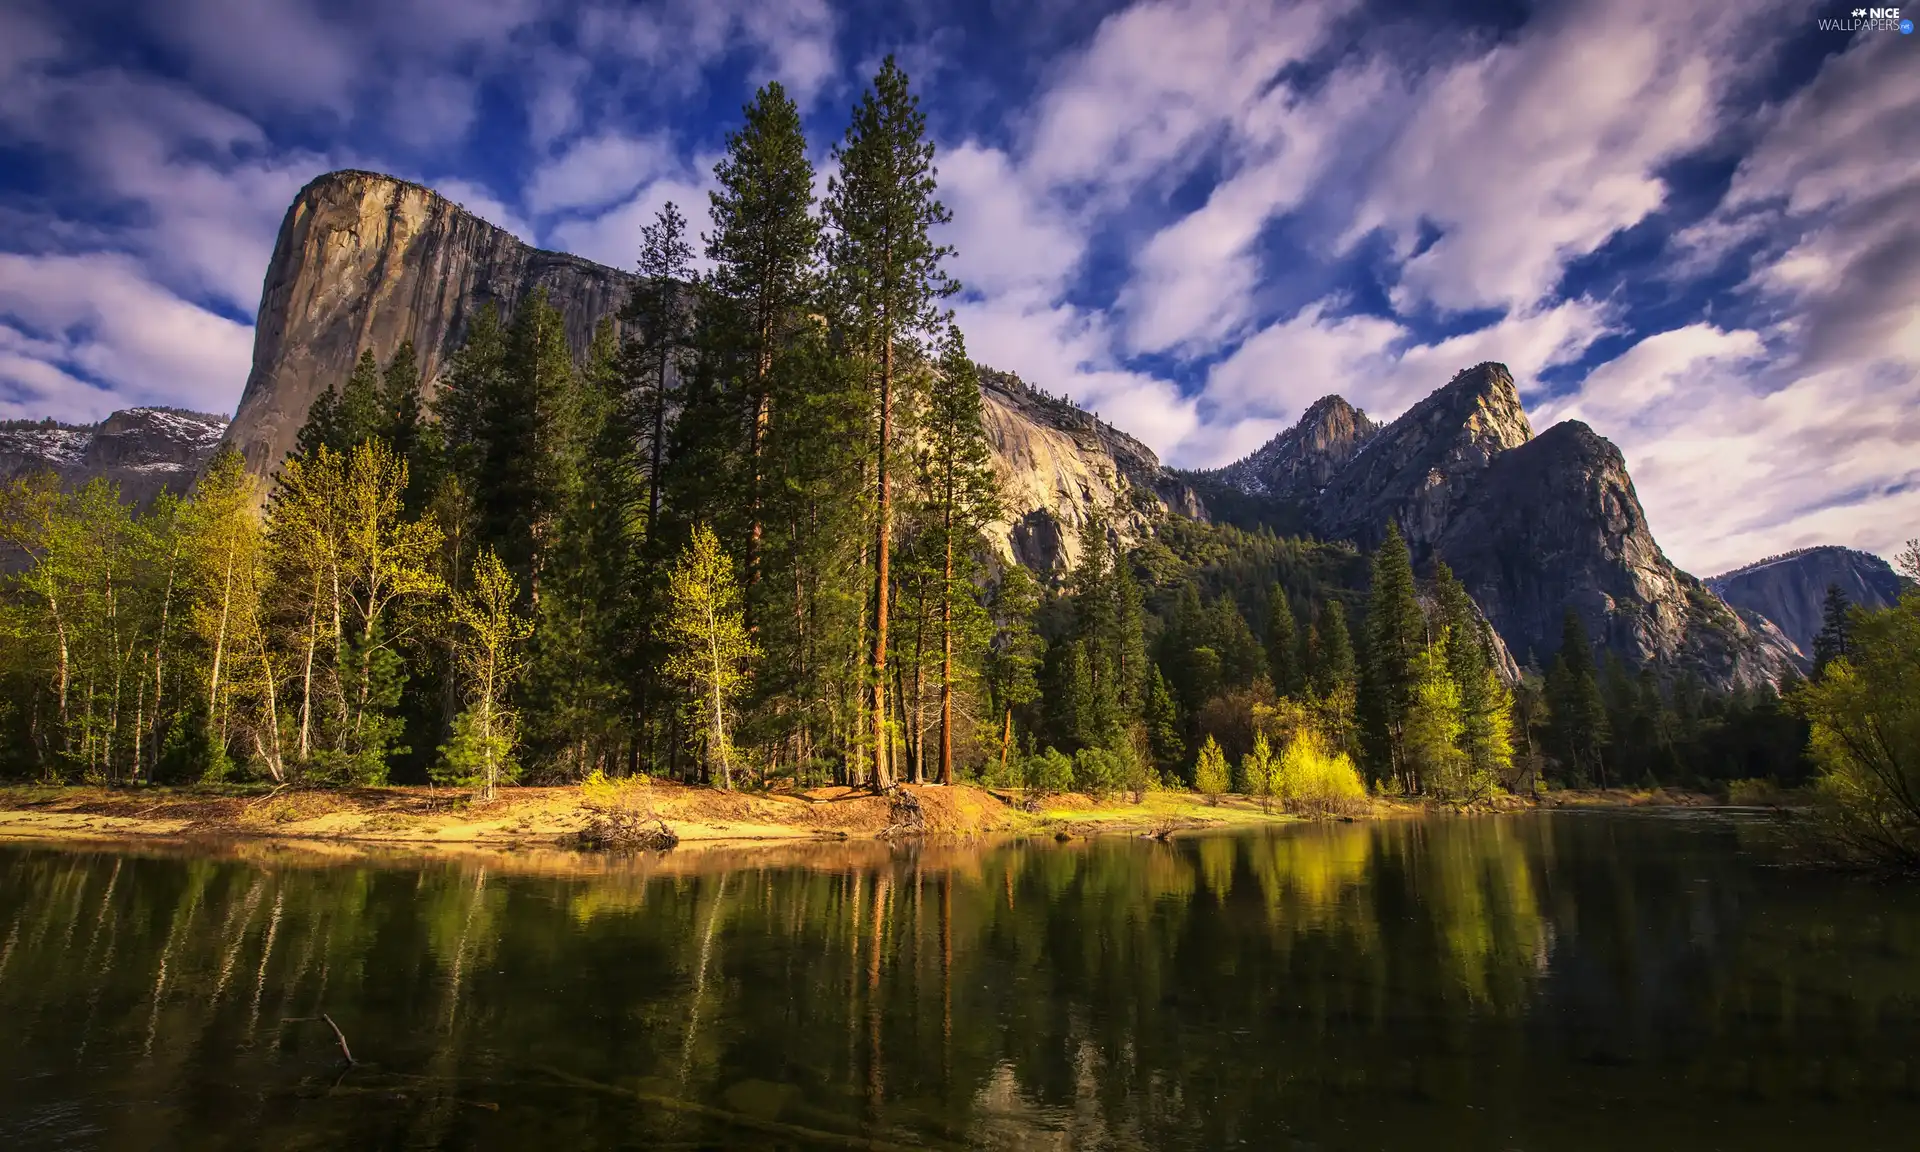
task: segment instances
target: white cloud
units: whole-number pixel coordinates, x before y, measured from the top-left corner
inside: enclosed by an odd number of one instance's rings
[[[971,294],[996,295],[1015,288],[1038,286],[1057,292],[1083,256],[1085,237],[1071,221],[1030,189],[1005,153],[970,141],[937,154],[941,197],[954,218],[939,238],[957,250],[949,268]]]
[[[148,280],[131,258],[107,254],[72,256],[26,256],[0,252],[0,313],[14,318],[4,345],[8,355],[2,380],[18,395],[13,405],[27,412],[68,413],[74,418],[95,419],[128,404],[169,404],[207,411],[231,411],[244,384],[251,360],[252,329],[190,304]],[[79,375],[101,382],[111,391],[73,387]]]
[[[565,209],[596,209],[626,197],[637,188],[680,166],[672,141],[664,134],[639,137],[610,132],[573,142],[556,158],[538,167],[529,183],[523,199],[534,213],[548,213]]]
[[[1417,110],[1399,136],[1349,232],[1350,239],[1378,226],[1394,234],[1404,259],[1395,305],[1404,308],[1430,303],[1448,311],[1490,306],[1529,307],[1552,291],[1567,264],[1660,208],[1668,191],[1658,172],[1667,162],[1711,139],[1721,126],[1718,103],[1729,81],[1764,52],[1761,15],[1750,8],[1688,12],[1684,36],[1673,32],[1674,8],[1662,0],[1607,0],[1562,6],[1541,13],[1516,39],[1435,74],[1412,99]],[[1426,222],[1442,230],[1439,240],[1415,256],[1412,246]]]
[[[642,227],[653,223],[658,212],[671,200],[688,220],[688,239],[695,252],[694,268],[708,269],[701,236],[711,230],[708,193],[715,187],[711,174],[714,157],[704,157],[670,175],[663,176],[642,187],[623,202],[595,216],[569,218],[550,228],[547,242],[562,249],[613,267],[633,268],[639,256]]]

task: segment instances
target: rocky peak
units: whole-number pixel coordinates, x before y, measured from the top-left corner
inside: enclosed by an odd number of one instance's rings
[[[1396,522],[1418,556],[1429,550],[1444,529],[1458,499],[1499,454],[1530,441],[1532,433],[1511,374],[1503,364],[1483,363],[1461,372],[1371,438],[1330,479],[1314,511],[1315,524],[1324,535],[1354,540],[1366,549],[1379,543],[1389,518]]]
[[[1313,403],[1294,426],[1274,437],[1254,453],[1216,473],[1217,478],[1246,493],[1299,501],[1311,499],[1327,486],[1342,466],[1352,459],[1381,428],[1339,395],[1329,395]]]
[[[1778,642],[1754,630],[1696,579],[1676,569],[1655,542],[1619,449],[1582,422],[1566,421],[1525,443],[1498,454],[1454,507],[1433,551],[1447,562],[1518,658],[1544,666],[1558,649],[1562,615],[1572,607],[1597,643],[1621,655],[1632,666],[1650,663],[1668,673],[1689,671],[1718,686],[1775,681],[1791,657]]]
[[[1850,602],[1869,609],[1885,608],[1897,601],[1902,589],[1902,579],[1882,557],[1845,547],[1828,545],[1806,548],[1767,558],[1708,579],[1705,585],[1740,612],[1755,614],[1772,623],[1794,644],[1803,659],[1810,658],[1814,639],[1822,626],[1827,587],[1837,585]]]
[[[143,506],[163,491],[186,492],[219,444],[228,424],[225,417],[164,407],[145,407],[116,411],[96,425],[75,425],[46,421],[0,421],[0,478],[10,478],[41,470],[52,471],[68,486],[78,488],[99,477],[118,485],[123,499]]]

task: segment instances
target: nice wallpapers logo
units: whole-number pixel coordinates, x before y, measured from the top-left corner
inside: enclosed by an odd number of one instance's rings
[[[1862,8],[1854,8],[1849,19],[1820,19],[1816,22],[1822,31],[1850,32],[1865,31],[1896,31],[1910,36],[1914,30],[1913,19],[1903,17],[1901,8]]]

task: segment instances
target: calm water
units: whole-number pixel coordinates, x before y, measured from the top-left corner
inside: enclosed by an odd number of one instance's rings
[[[557,854],[502,863],[320,863],[260,849],[178,855],[0,849],[0,1148],[680,1148],[731,1147],[1738,1149],[1914,1148],[1920,1140],[1920,901],[1912,891],[1777,866],[1763,821],[1562,814],[1475,820],[1313,827],[1179,841],[1016,844],[974,849],[845,844],[758,855],[573,862]],[[359,1063],[348,1067],[322,1012],[340,1024]]]

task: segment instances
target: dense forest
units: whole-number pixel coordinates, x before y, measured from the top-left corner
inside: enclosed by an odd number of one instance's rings
[[[103,483],[68,493],[48,475],[11,482],[0,499],[0,547],[9,551],[0,610],[0,770],[46,780],[185,782],[252,777],[320,784],[438,781],[473,786],[647,773],[724,786],[970,780],[1107,794],[1167,786],[1234,791],[1332,811],[1368,790],[1466,800],[1540,781],[1601,786],[1808,778],[1808,721],[1769,689],[1725,695],[1596,655],[1573,614],[1548,667],[1503,678],[1488,628],[1442,562],[1422,578],[1396,532],[1370,557],[1339,544],[1169,516],[1151,539],[1128,539],[1097,517],[1080,526],[1076,566],[1039,579],[984,546],[998,503],[974,362],[951,318],[933,147],[905,74],[889,59],[856,106],[820,201],[796,106],[776,83],[756,94],[715,172],[711,234],[696,238],[671,203],[641,235],[637,289],[579,363],[547,299],[476,315],[427,403],[411,346],[381,365],[370,352],[320,399],[269,490],[223,451],[190,495],[134,511]],[[693,272],[696,241],[712,270]]]

